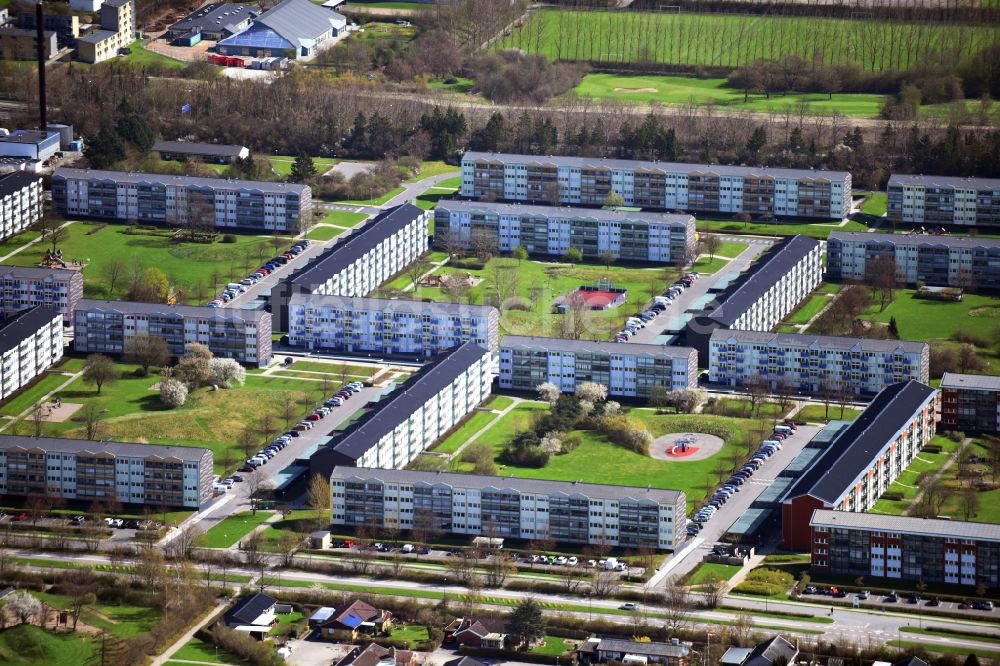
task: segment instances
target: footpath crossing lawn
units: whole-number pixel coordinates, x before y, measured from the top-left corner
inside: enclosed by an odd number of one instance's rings
[[[323,225],[319,225],[313,227],[305,236],[310,240],[324,242],[328,241],[336,237],[345,232],[345,230],[337,227]]]
[[[257,511],[255,516],[250,512],[242,512],[231,515],[210,529],[198,539],[198,545],[210,548],[229,548],[236,544],[253,530],[273,515],[274,511]]]
[[[794,324],[805,324],[823,308],[827,304],[832,301],[828,296],[820,294],[812,294],[806,301],[795,313],[786,319],[787,323]]]
[[[498,414],[491,411],[481,411],[475,413],[469,420],[447,438],[432,449],[434,452],[451,454],[455,452],[460,446],[470,439],[473,435],[498,417]],[[495,396],[484,406],[488,409],[500,411],[506,408],[511,403],[511,399],[503,396]]]

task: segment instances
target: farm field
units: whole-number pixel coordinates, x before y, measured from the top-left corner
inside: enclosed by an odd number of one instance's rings
[[[990,43],[996,38],[995,29],[989,26],[964,26],[807,17],[763,16],[754,17],[720,14],[628,11],[587,11],[547,9],[533,13],[530,18],[494,45],[498,49],[515,48],[557,60],[576,60],[608,64],[647,62],[696,66],[738,67],[758,59],[777,59],[786,55],[797,55],[808,61],[820,52],[825,63],[835,64],[852,62],[869,71],[906,70],[932,53],[947,52],[964,59]]]
[[[582,98],[614,100],[623,104],[700,105],[712,104],[728,108],[761,112],[780,111],[791,107],[797,111],[801,101],[806,101],[808,113],[829,114],[835,111],[850,117],[877,117],[885,100],[883,95],[861,94],[836,94],[831,97],[821,93],[790,93],[786,95],[773,95],[769,98],[755,94],[745,103],[743,92],[727,86],[724,78],[701,79],[678,76],[637,76],[597,73],[587,75],[570,93]]]

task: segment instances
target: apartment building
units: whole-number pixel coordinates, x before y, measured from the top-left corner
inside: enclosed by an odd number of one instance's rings
[[[556,205],[603,206],[612,192],[620,195],[627,206],[664,210],[682,210],[697,213],[768,215],[841,220],[851,211],[851,177],[849,172],[657,162],[583,157],[495,154],[469,151],[463,155],[461,195],[468,198]]]
[[[842,429],[789,489],[782,503],[782,525],[785,548],[807,551],[811,546],[810,520],[815,510],[824,509],[847,512],[865,512],[870,510],[878,499],[932,438],[936,431],[937,391],[929,386],[913,380],[889,386],[877,395],[863,412],[848,426]]]
[[[94,64],[116,57],[125,48],[131,45],[137,37],[135,5],[134,0],[104,0],[100,7],[99,29],[77,38],[78,57],[81,61]]]
[[[275,331],[289,331],[289,305],[292,295],[297,294],[364,297],[404,269],[428,250],[430,213],[411,204],[406,203],[383,212],[337,242],[326,251],[280,282],[272,289],[271,302]]]
[[[174,356],[182,356],[188,343],[200,343],[207,346],[216,357],[231,358],[244,365],[262,367],[269,364],[272,354],[270,313],[262,310],[243,310],[194,306],[182,306],[122,301],[106,301],[83,299],[79,303],[74,314],[74,350],[79,353],[124,354],[130,338],[142,334],[164,338]]]
[[[28,61],[37,59],[37,30],[19,27],[10,24],[0,26],[0,60],[24,60]],[[43,35],[43,56],[46,61],[55,57],[59,52],[57,32],[44,30]]]
[[[607,386],[610,396],[645,398],[657,386],[670,390],[694,388],[697,384],[697,353],[693,348],[643,344],[622,344],[610,342],[522,336],[506,336],[501,340],[499,358],[499,385],[502,389],[532,391],[542,382],[552,382],[564,392],[573,393],[581,382],[594,382]]]
[[[289,302],[289,345],[312,351],[385,356],[429,357],[469,341],[496,353],[499,345],[499,311],[494,307],[472,305],[355,297],[294,294]]]
[[[106,502],[113,500],[126,504],[201,509],[213,498],[213,454],[209,449],[188,447],[24,436],[0,435],[0,495],[28,496],[40,495],[55,499]]]
[[[941,392],[941,412],[940,429],[964,432],[977,432],[1000,433],[1000,377],[987,375],[977,375],[953,373],[944,373],[939,387]]]
[[[868,280],[874,260],[884,257],[894,261],[898,282],[909,285],[919,284],[989,290],[1000,289],[1000,239],[966,236],[911,234],[906,235],[851,232],[832,232],[827,240],[827,275],[834,280]]]
[[[0,175],[0,240],[10,237],[26,229],[41,220],[43,203],[42,186],[42,179],[36,175],[21,171],[16,171],[6,175]]]
[[[712,333],[709,343],[709,382],[715,386],[742,387],[754,382],[761,383],[771,390],[785,389],[814,397],[846,391],[856,397],[871,397],[892,384],[912,380],[929,383],[929,344],[919,342],[717,329]]]
[[[62,358],[64,350],[62,317],[51,308],[37,306],[0,320],[0,400],[5,399],[29,383],[40,374]]]
[[[1,265],[0,270],[0,311],[5,317],[34,306],[44,306],[52,308],[62,316],[65,324],[71,324],[74,310],[83,296],[83,274],[77,270]]]
[[[578,248],[586,259],[599,259],[609,253],[620,261],[683,264],[691,259],[695,250],[695,219],[688,215],[598,209],[594,210],[459,200],[440,200],[434,212],[435,224],[435,241],[439,248],[457,244],[463,247],[471,247],[474,239],[480,236],[497,239],[501,251],[508,252],[520,246],[533,255],[563,256],[570,248]]]
[[[63,215],[136,222],[142,224],[163,224],[181,227],[189,225],[213,227],[220,230],[240,229],[261,233],[288,232],[297,233],[310,226],[312,211],[311,187],[301,184],[93,170],[61,167],[55,170],[52,179],[52,198],[55,206]]]
[[[687,344],[697,349],[701,359],[708,360],[711,335],[716,330],[768,331],[772,329],[799,305],[822,281],[822,253],[820,241],[798,234],[777,242],[742,274],[720,293],[702,312],[691,319],[686,328]]]
[[[1000,179],[972,178],[930,175],[892,174],[887,185],[888,196],[887,215],[890,221],[898,223],[935,226],[941,225],[986,226],[1000,225]]]
[[[467,343],[440,354],[408,379],[403,385],[379,402],[341,433],[333,432],[329,441],[314,454],[310,461],[311,473],[328,477],[335,466],[341,466],[401,469],[460,422],[489,396],[492,384],[494,359],[490,351],[474,343]]]
[[[929,584],[957,584],[975,586],[982,584],[994,589],[1000,582],[1000,525],[925,518],[823,510],[813,512],[810,524],[812,532],[811,568],[818,572],[855,577],[869,577],[919,581]]]
[[[336,467],[331,474],[332,524],[337,526],[396,527],[403,530],[439,531],[448,534],[526,540],[552,539],[558,543],[605,545],[620,547],[646,547],[672,551],[684,541],[686,524],[686,495],[680,491],[559,481],[437,472],[345,467]]]

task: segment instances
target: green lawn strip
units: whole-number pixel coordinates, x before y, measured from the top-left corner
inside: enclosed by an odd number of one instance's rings
[[[751,401],[743,399],[722,397],[715,400],[711,405],[706,405],[706,414],[729,415],[734,415],[738,417],[752,418],[751,407]],[[781,407],[777,403],[764,401],[757,404],[757,418],[776,418],[781,415]]]
[[[387,1],[365,2],[360,2],[352,3],[355,7],[368,8],[398,9],[403,10],[425,10],[433,8],[433,6],[425,3],[398,1]]]
[[[506,396],[494,395],[486,404],[487,407],[500,411],[510,406],[515,401],[511,398]]]
[[[819,286],[816,291],[817,293],[836,294],[842,289],[842,285],[835,283],[824,283]]]
[[[456,177],[443,180],[438,182],[436,186],[440,188],[452,188],[456,190],[460,189],[462,184],[461,176],[456,176]]]
[[[886,643],[887,646],[905,649],[920,649],[931,653],[963,655],[975,654],[978,658],[1000,659],[1000,651],[984,650],[980,648],[972,648],[915,641],[901,640],[891,640]]]
[[[28,389],[5,402],[0,408],[0,414],[16,416],[30,408],[47,395],[69,380],[69,376],[61,374],[44,374]]]
[[[272,372],[270,376],[274,377],[285,378],[312,379],[321,382],[326,379],[334,383],[332,384],[338,388],[341,375],[335,375],[328,373],[322,373],[305,371],[285,370],[278,370]],[[355,375],[346,375],[346,382],[357,381],[362,381],[370,378],[369,376]]]
[[[36,666],[40,664],[50,664],[54,666],[72,666],[90,663],[100,646],[92,637],[84,633],[57,634],[36,625],[23,624],[6,628],[0,632],[0,662],[6,666]]]
[[[778,326],[778,333],[794,333],[796,334],[800,332],[800,328],[798,326],[783,324]]]
[[[734,565],[730,565],[718,563],[703,562],[693,571],[687,582],[691,586],[702,585],[708,583],[711,577],[715,577],[721,581],[728,581],[740,571],[741,567]]]
[[[236,544],[253,530],[274,514],[272,511],[257,511],[256,516],[249,512],[242,512],[233,514],[214,526],[198,538],[197,545],[212,548],[228,548]]]
[[[40,236],[39,232],[33,229],[29,229],[9,238],[0,241],[0,257],[5,256],[12,252],[21,248],[28,243],[36,239]]]
[[[311,240],[324,242],[332,239],[345,232],[344,229],[328,226],[315,226],[306,234],[306,238]]]
[[[445,439],[435,446],[430,449],[435,452],[450,454],[458,450],[458,448],[472,437],[477,432],[486,426],[497,418],[497,414],[490,412],[476,412],[464,424]]]
[[[143,66],[160,66],[172,69],[183,69],[191,64],[146,49],[142,40],[136,40],[128,47],[131,53],[123,59],[131,63]]]
[[[960,302],[937,301],[915,298],[916,291],[911,289],[896,290],[893,299],[882,312],[877,298],[868,310],[861,314],[860,318],[887,324],[892,317],[896,318],[901,339],[926,341],[947,340],[958,330],[991,339],[1000,321],[1000,302],[993,296],[966,293]]]
[[[880,216],[885,215],[887,211],[887,193],[876,192],[872,193],[866,193],[866,199],[862,204],[860,208],[864,212],[871,215]]]
[[[710,259],[707,255],[698,258],[691,268],[692,271],[709,275],[717,272],[727,266],[730,260],[723,257],[717,256]]]
[[[369,378],[373,376],[378,369],[370,366],[366,366],[308,361],[296,360],[291,367],[294,370],[333,375],[339,377],[342,375],[364,377]]]
[[[102,227],[95,224],[77,222],[67,227],[66,238],[58,245],[67,261],[84,261],[84,295],[89,298],[108,299],[123,299],[128,286],[126,279],[119,279],[112,294],[106,274],[106,266],[114,260],[130,265],[135,258],[141,258],[142,267],[155,266],[166,274],[171,285],[182,289],[186,296],[185,303],[199,304],[226,283],[243,277],[274,253],[268,237],[226,232],[235,236],[236,243],[176,243],[164,234],[126,234],[127,225],[111,224]],[[24,266],[38,266],[50,243],[37,243],[10,258],[7,263]],[[219,282],[213,285],[215,276]]]
[[[283,155],[267,156],[273,170],[279,175],[287,178],[291,173],[292,168],[297,156]],[[313,164],[318,174],[323,174],[335,165],[339,161],[334,158],[313,157]]]
[[[749,244],[735,241],[722,241],[719,248],[716,253],[719,256],[726,258],[734,259],[749,247]]]
[[[972,640],[990,643],[995,643],[1000,644],[1000,636],[993,636],[968,632],[963,632],[959,630],[952,630],[925,628],[908,626],[904,626],[899,629],[905,633],[912,633],[931,636],[938,636],[952,638],[960,640]]]
[[[365,200],[338,200],[337,203],[362,206],[381,206],[396,196],[404,192],[405,188],[401,186],[393,189],[378,197]]]
[[[443,161],[424,161],[421,163],[420,172],[415,176],[404,181],[410,183],[441,175],[454,172],[456,173],[460,171],[460,167],[449,164]],[[445,187],[445,185],[439,185]]]
[[[828,296],[821,294],[812,294],[792,315],[786,318],[786,322],[792,324],[806,324],[825,306],[832,301]]]
[[[704,231],[721,233],[786,236],[791,235],[806,235],[814,238],[825,239],[832,231],[867,231],[868,227],[863,224],[851,221],[841,226],[833,222],[811,223],[768,223],[752,222],[746,223],[731,219],[715,219],[698,217],[697,222],[698,228]]]
[[[445,199],[452,198],[456,190],[441,191],[441,189],[436,187],[427,190],[416,197],[415,204],[423,210],[433,210],[441,199]]]
[[[363,213],[337,210],[327,210],[321,222],[343,227],[353,227],[358,225],[368,219],[368,215]]]
[[[794,415],[795,421],[820,422],[825,422],[831,420],[853,420],[861,413],[860,409],[849,407],[845,407],[842,411],[837,404],[831,404],[829,407],[828,417],[825,405],[807,405]]]
[[[218,647],[214,644],[194,637],[171,656],[177,660],[198,661],[223,664],[229,664],[235,666],[243,666],[249,662]]]
[[[410,624],[399,627],[394,627],[391,632],[390,638],[394,640],[408,641],[411,645],[426,642],[429,638],[427,627],[423,625]]]

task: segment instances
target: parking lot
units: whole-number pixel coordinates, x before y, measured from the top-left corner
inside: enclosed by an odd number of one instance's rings
[[[799,600],[817,603],[822,603],[832,600],[850,604],[854,607],[890,610],[895,609],[906,612],[926,609],[930,612],[959,612],[974,617],[991,617],[994,610],[993,602],[979,599],[971,599],[960,601],[941,599],[931,594],[921,594],[905,592],[885,594],[865,591],[853,592],[835,586],[809,585],[799,596]]]
[[[267,295],[282,280],[320,254],[328,247],[328,243],[312,241],[305,249],[282,266],[247,288],[245,293],[241,293],[220,307],[228,308],[244,308],[248,305],[262,296]],[[289,241],[287,245],[275,250],[275,254],[281,254],[295,241]]]

